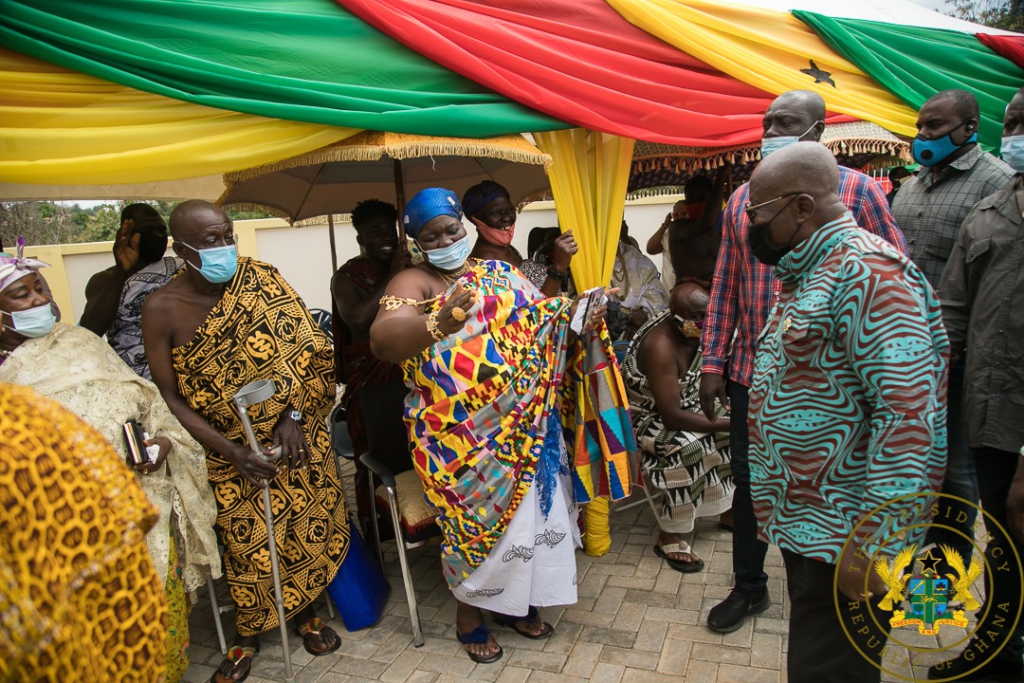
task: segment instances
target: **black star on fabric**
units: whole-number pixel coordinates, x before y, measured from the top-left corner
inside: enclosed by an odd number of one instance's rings
[[[935,548],[931,548],[925,556],[921,558],[922,570],[930,570],[933,572],[938,573],[937,565],[941,560],[943,558],[934,557],[932,554]]]
[[[836,89],[836,85],[831,77],[831,73],[823,70],[818,67],[813,60],[809,60],[810,64],[810,68],[804,69],[800,69],[801,72],[813,77],[815,79],[815,83],[827,83]]]

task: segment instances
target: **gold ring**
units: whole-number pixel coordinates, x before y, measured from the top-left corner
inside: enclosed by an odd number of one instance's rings
[[[460,307],[456,306],[451,309],[451,313],[453,318],[457,321],[462,322],[466,320],[467,316],[466,311]]]

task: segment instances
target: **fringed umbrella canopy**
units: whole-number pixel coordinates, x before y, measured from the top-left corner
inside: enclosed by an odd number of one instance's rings
[[[549,187],[545,170],[553,161],[522,136],[513,135],[479,139],[423,136],[372,131],[365,131],[339,143],[274,163],[225,174],[226,189],[220,204],[271,210],[294,222],[326,214],[349,213],[360,200],[374,198],[395,203],[401,210],[405,197],[427,187],[440,186],[460,194],[483,179],[491,179],[505,186],[516,203]]]
[[[628,189],[631,198],[680,193],[684,185],[691,176],[711,173],[725,163],[733,164],[733,181],[737,183],[746,182],[760,158],[760,144],[721,148],[676,146],[638,141],[635,146],[633,161]],[[865,171],[897,165],[912,163],[910,144],[873,123],[858,121],[826,125],[821,141],[834,153],[841,165]]]

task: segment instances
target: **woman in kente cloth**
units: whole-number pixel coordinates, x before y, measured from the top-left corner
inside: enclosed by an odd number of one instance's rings
[[[491,611],[494,621],[532,639],[550,638],[554,628],[541,619],[537,608],[576,602],[577,506],[603,494],[620,499],[630,492],[630,462],[636,454],[623,387],[601,319],[603,306],[592,309],[589,322],[571,325],[578,303],[563,297],[546,298],[520,271],[504,261],[472,261],[460,203],[451,191],[434,188],[419,192],[407,205],[403,221],[407,234],[415,238],[427,262],[401,272],[391,281],[371,331],[371,344],[379,358],[402,363],[409,394],[404,408],[413,460],[428,499],[438,510],[442,533],[442,569],[458,605],[456,619],[458,637],[474,662],[496,662],[503,654],[485,624],[480,607]]]

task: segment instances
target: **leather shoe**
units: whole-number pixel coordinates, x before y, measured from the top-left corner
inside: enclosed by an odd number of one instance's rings
[[[739,629],[747,616],[759,614],[767,610],[772,603],[766,587],[760,594],[752,594],[742,588],[734,588],[728,597],[722,602],[712,608],[708,616],[707,625],[711,630],[721,633],[729,633]]]

